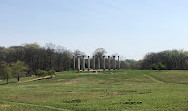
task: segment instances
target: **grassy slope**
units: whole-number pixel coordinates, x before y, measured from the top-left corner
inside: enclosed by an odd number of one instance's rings
[[[14,83],[7,85],[0,85],[0,110],[5,110],[18,111],[22,110],[33,111],[39,110],[48,111],[55,111],[76,110],[81,111],[88,110],[95,111],[93,110],[101,111],[108,110],[117,111],[126,110],[135,111],[133,110],[146,111],[156,110],[163,111],[188,111],[188,71],[160,71],[126,70],[119,71],[107,72],[104,74],[81,74],[73,72],[69,72],[57,73],[56,78],[45,80],[35,81],[24,83]],[[26,80],[30,78],[23,78]]]

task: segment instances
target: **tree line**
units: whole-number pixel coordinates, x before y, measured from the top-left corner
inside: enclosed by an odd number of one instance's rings
[[[180,50],[165,50],[167,51],[163,51],[155,53],[149,53],[145,55],[144,59],[139,61],[140,67],[140,69],[159,69],[159,70],[161,69],[166,70],[164,69],[169,70],[187,70],[188,68],[188,51]]]
[[[50,43],[47,44],[43,47],[42,47],[36,43],[32,43],[34,44],[25,44],[21,46],[12,46],[8,48],[2,47],[0,47],[0,61],[5,61],[3,62],[10,63],[15,62],[18,60],[24,62],[29,67],[28,74],[34,74],[38,69],[47,70],[55,69],[57,71],[69,70],[71,67],[70,68],[71,63],[72,55],[71,51],[67,50],[64,48],[60,46],[55,46],[54,44]]]
[[[7,48],[3,47],[0,47],[0,77],[4,79],[3,73],[9,73],[9,71],[10,67],[14,68],[14,63],[17,63],[18,61],[22,62],[22,65],[27,67],[27,70],[25,76],[29,76],[32,75],[37,74],[37,69],[39,73],[52,70],[58,71],[56,72],[63,71],[72,70],[73,66],[73,56],[77,57],[78,56],[83,56],[87,57],[85,53],[80,51],[81,50],[76,50],[73,52],[61,46],[56,46],[55,44],[49,43],[48,43],[44,46],[40,46],[40,45],[36,43],[32,43],[30,44],[26,44],[19,46],[12,46]],[[120,62],[120,68],[123,69],[142,69],[165,70],[187,70],[188,68],[188,53],[187,51],[179,50],[166,50],[168,51],[164,51],[155,53],[149,53],[145,55],[143,59],[138,61],[131,59],[121,59]],[[93,56],[98,57],[100,57],[100,63],[103,64],[102,56],[106,54],[106,66],[108,66],[107,57],[106,53],[107,53],[104,48],[98,48],[93,52]],[[98,64],[97,58],[95,61],[96,68]],[[111,55],[111,58],[113,55],[117,57],[118,53],[117,55],[116,53]],[[93,59],[91,59],[91,67],[93,67],[92,65]],[[86,60],[86,68],[88,64]],[[82,63],[82,59],[81,58],[81,63]],[[83,64],[81,64],[81,68],[82,66]],[[102,69],[103,65],[101,65]],[[77,63],[77,58],[76,61]],[[112,60],[111,63],[112,65]]]
[[[36,74],[36,71],[39,69],[47,71],[53,69],[58,72],[60,71],[64,71],[71,70],[73,67],[73,56],[77,57],[78,56],[85,56],[86,58],[86,54],[83,52],[79,50],[76,50],[73,52],[61,46],[56,46],[55,44],[49,43],[48,43],[44,46],[43,47],[36,43],[32,43],[30,44],[26,44],[19,46],[12,46],[7,48],[3,47],[0,47],[0,61],[3,61],[9,64],[10,64],[19,60],[23,62],[29,67],[26,76],[29,76],[33,74]],[[97,58],[98,57],[100,57],[100,61],[101,65],[103,63],[102,56],[107,54],[105,53],[107,53],[104,48],[98,48],[93,52],[93,56],[95,56],[96,58],[95,62],[97,68],[98,63]],[[121,68],[125,69],[132,68],[133,68],[131,64],[132,64],[136,61],[132,60],[129,60],[129,62],[121,60]],[[91,59],[91,67],[93,67],[93,59]],[[117,54],[114,54],[110,56],[112,57],[113,56],[117,56]],[[86,68],[88,64],[86,59],[86,61]],[[82,63],[82,59],[81,58],[81,63]],[[106,65],[107,67],[107,63],[106,61]],[[83,64],[81,64],[81,68],[82,66]],[[77,63],[77,58],[76,61]]]

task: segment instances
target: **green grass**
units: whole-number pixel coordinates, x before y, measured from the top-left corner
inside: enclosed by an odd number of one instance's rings
[[[139,70],[121,70],[119,71],[108,71],[102,74],[87,74],[72,72],[74,71],[66,72],[56,73],[56,77],[52,79],[48,79],[28,82],[22,83],[11,83],[7,85],[0,85],[0,107],[0,111],[52,111],[65,111],[69,110],[80,111],[103,111],[107,110],[112,111],[188,111],[188,71],[161,71]],[[29,77],[27,78],[22,78],[21,81],[30,80],[36,77]],[[0,84],[3,82],[0,80]]]

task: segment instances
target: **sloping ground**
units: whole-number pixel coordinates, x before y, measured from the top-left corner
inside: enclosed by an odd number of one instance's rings
[[[144,74],[144,76],[148,77],[150,79],[155,82],[160,83],[165,83],[162,81],[160,81],[148,75]]]
[[[179,79],[183,76],[187,76],[187,72],[181,71],[176,71],[180,75],[175,75],[174,71],[159,71],[125,70],[121,70],[119,71],[108,72],[101,74],[82,74],[74,72],[67,72],[57,73],[55,78],[49,79],[45,79],[41,81],[36,80],[28,82],[23,82],[1,86],[0,87],[0,111],[59,111],[63,110],[86,111],[124,111],[122,110],[131,111],[186,111],[188,108],[188,89],[187,84],[178,84],[188,80],[188,78]],[[172,77],[172,75],[175,76],[177,77]]]
[[[155,73],[151,73],[149,74],[151,77],[160,81],[162,81],[166,83],[175,83],[184,84],[188,84],[188,71],[184,70],[172,70],[168,71],[156,71]]]

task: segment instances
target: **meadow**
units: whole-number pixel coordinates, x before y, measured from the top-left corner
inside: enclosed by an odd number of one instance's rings
[[[50,79],[39,80],[33,81],[27,81],[30,80],[38,77],[29,77],[21,78],[21,81],[25,81],[27,82],[13,82],[17,79],[12,79],[10,84],[7,85],[3,84],[7,81],[0,81],[0,111],[188,111],[188,71],[178,70],[157,71],[147,70],[121,70],[117,71],[110,71],[102,72],[98,74],[90,74],[86,72],[80,72],[80,73],[72,71],[64,72],[58,72],[54,78]]]

